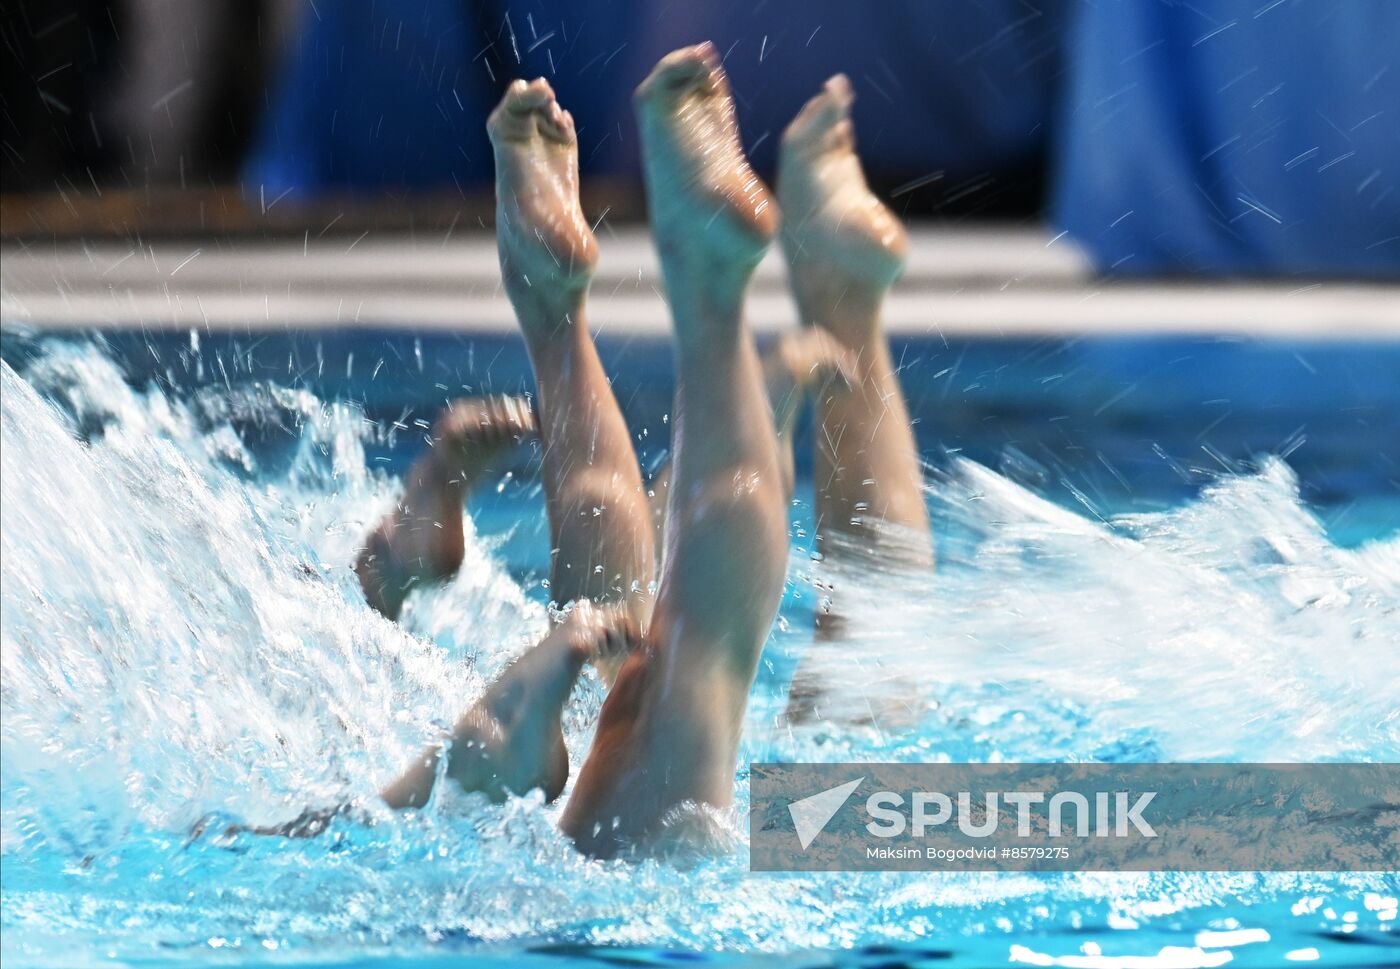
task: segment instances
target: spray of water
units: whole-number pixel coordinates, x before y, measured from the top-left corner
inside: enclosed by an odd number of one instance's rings
[[[579,857],[556,831],[557,808],[527,796],[496,807],[445,792],[422,812],[393,816],[375,808],[374,792],[473,699],[489,676],[544,628],[544,610],[509,577],[490,538],[469,530],[467,561],[451,585],[416,599],[402,628],[364,608],[347,565],[362,534],[393,500],[394,481],[366,469],[362,415],[299,390],[231,386],[181,397],[129,388],[113,361],[93,346],[53,343],[19,374],[4,364],[1,457],[4,941],[8,959],[63,965],[95,943],[133,958],[220,948],[409,953],[454,942],[553,940],[786,950],[937,936],[969,942],[1051,925],[1130,929],[1150,951],[1155,930],[1231,913],[1277,926],[1376,928],[1396,915],[1393,876],[1200,876],[750,875],[744,862],[746,784],[734,809],[677,818],[687,847],[643,862],[592,862]],[[1272,460],[1253,475],[1224,479],[1184,509],[1108,523],[1087,521],[980,467],[956,462],[930,485],[942,560],[936,578],[795,556],[786,602],[755,692],[740,760],[1252,759],[1396,759],[1400,744],[1395,646],[1400,643],[1400,539],[1382,539],[1353,551],[1334,547],[1300,500],[1289,468]],[[202,816],[269,824],[317,804],[360,803],[374,823],[346,818],[315,840],[189,838]],[[575,763],[584,751],[601,690],[589,681],[571,704],[566,729]],[[847,640],[812,643],[811,613],[827,596],[847,619]],[[792,678],[814,683],[815,713],[788,717]],[[291,442],[277,462],[246,443],[249,426]]]
[[[909,729],[881,730],[882,722],[917,723],[932,708],[939,719],[911,732],[920,739],[986,739],[952,754],[970,759],[1133,759],[1282,761],[1393,759],[1400,750],[1400,540],[1393,536],[1350,550],[1336,547],[1299,498],[1296,477],[1282,461],[1270,457],[1252,474],[1222,478],[1186,508],[1100,523],[1065,510],[971,461],[959,460],[935,477],[931,495],[944,552],[937,579],[872,565],[866,556],[834,554],[818,566],[797,564],[851,631],[848,640],[805,647],[796,678],[818,692],[817,711],[905,738]]]

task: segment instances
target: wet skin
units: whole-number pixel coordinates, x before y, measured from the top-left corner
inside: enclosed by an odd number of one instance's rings
[[[840,544],[824,540],[836,535],[852,536],[866,546],[926,568],[932,564],[933,553],[922,487],[922,471],[906,405],[881,323],[882,301],[902,269],[908,243],[904,228],[867,186],[855,148],[850,110],[854,97],[846,77],[837,74],[802,110],[784,132],[779,159],[778,196],[784,211],[782,244],[803,324],[825,331],[854,353],[857,373],[853,388],[819,393],[815,456],[816,504],[819,542],[824,549]]]
[[[446,772],[465,792],[481,792],[496,802],[539,788],[551,802],[561,794],[569,775],[569,762],[562,731],[561,712],[585,663],[618,661],[641,642],[637,627],[620,605],[600,608],[582,600],[535,646],[509,665],[456,723],[446,748]],[[392,808],[421,807],[426,803],[436,780],[443,746],[429,746],[399,779],[381,792],[381,797]]]
[[[407,472],[405,491],[393,511],[374,528],[353,567],[369,604],[390,619],[397,618],[408,595],[419,586],[444,581],[456,573],[464,557],[463,508],[466,497],[482,482],[500,474],[513,447],[536,434],[535,417],[527,400],[508,397],[485,397],[457,400],[436,419],[429,435],[429,448]]]
[[[741,152],[727,80],[713,47],[705,43],[664,57],[637,92],[649,206],[674,323],[677,370],[674,453],[666,495],[665,555],[654,606],[643,590],[653,568],[652,523],[629,438],[583,319],[597,246],[577,204],[577,144],[571,120],[544,81],[513,83],[489,122],[498,171],[498,239],[503,277],[534,364],[540,401],[538,421],[514,405],[464,402],[410,478],[403,506],[377,530],[358,568],[370,602],[388,613],[373,594],[393,583],[368,581],[393,566],[427,561],[394,589],[442,577],[460,565],[462,484],[480,478],[500,447],[537,432],[544,443],[544,477],[554,550],[552,585],[556,598],[580,600],[570,618],[504,672],[457,724],[445,772],[465,788],[498,798],[537,786],[557,797],[569,776],[559,716],[584,661],[627,655],[600,715],[596,737],[560,824],[584,852],[609,856],[655,834],[673,808],[692,802],[721,807],[730,804],[739,734],[760,651],[778,606],[787,554],[785,504],[792,492],[791,427],[804,392],[818,391],[826,476],[818,482],[821,520],[830,533],[876,534],[884,523],[926,531],[917,454],[879,319],[879,305],[903,263],[904,230],[866,188],[850,135],[849,86],[835,77],[793,122],[784,138],[780,190],[800,216],[783,231],[793,286],[808,329],[780,338],[761,363],[741,313],[747,282],[777,229],[778,209]],[[423,805],[437,775],[441,751],[431,747],[383,796],[394,807]],[[448,525],[455,501],[455,542],[423,524]],[[931,546],[914,541],[909,561],[931,561]],[[594,610],[588,600],[613,601],[611,610]],[[651,614],[644,637],[635,630]]]
[[[640,470],[627,429],[592,340],[586,320],[587,293],[597,261],[597,243],[581,212],[578,195],[577,141],[571,116],[559,106],[547,81],[513,82],[487,122],[497,169],[497,238],[503,282],[521,327],[536,378],[543,479],[551,536],[551,599],[560,604],[582,599],[623,603],[640,622],[650,613],[649,587],[655,570],[652,527]]]
[[[688,801],[722,807],[731,803],[739,733],[759,654],[781,596],[787,548],[782,467],[758,355],[741,315],[743,291],[776,230],[777,211],[766,188],[749,167],[740,147],[727,81],[713,46],[706,44],[668,54],[638,89],[637,96],[649,209],[674,324],[677,368],[673,469],[666,550],[655,610],[643,649],[628,658],[602,710],[597,733],[560,824],[583,852],[608,856],[656,832],[668,813]]]

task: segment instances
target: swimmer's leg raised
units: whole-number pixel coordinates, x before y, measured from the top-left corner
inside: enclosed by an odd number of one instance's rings
[[[649,607],[654,565],[651,524],[638,463],[623,419],[589,333],[585,313],[587,291],[597,259],[597,244],[579,208],[576,139],[571,116],[559,107],[548,84],[543,80],[513,83],[487,123],[496,158],[497,236],[503,279],[526,341],[536,379],[545,490],[552,543],[551,598],[559,604],[579,599],[624,602],[640,618]]]
[[[759,352],[766,392],[773,418],[779,452],[785,502],[792,500],[795,484],[795,463],[793,449],[793,432],[802,404],[807,397],[824,389],[850,389],[855,381],[855,356],[825,331],[817,328],[806,328],[783,333]],[[653,476],[649,484],[649,495],[656,532],[656,549],[664,548],[667,508],[671,477],[671,466],[668,460]]]
[[[393,809],[420,808],[426,804],[435,785],[444,751],[448,759],[445,773],[467,793],[482,793],[495,802],[539,788],[548,800],[556,799],[568,780],[569,763],[562,732],[562,710],[585,662],[614,662],[635,648],[641,640],[635,623],[620,606],[596,607],[586,601],[580,602],[531,649],[511,663],[460,718],[446,744],[430,746],[417,757],[405,773],[379,793],[384,802]],[[289,823],[257,828],[231,827],[224,834],[250,833],[291,837],[314,837],[352,806],[344,805],[335,808],[307,810]],[[203,832],[202,821],[194,834]]]
[[[795,469],[793,433],[801,406],[808,395],[826,396],[849,392],[856,384],[859,374],[857,356],[823,329],[813,327],[781,334],[761,355],[765,384],[773,415],[783,473],[785,498],[791,500],[795,487]]]
[[[418,586],[448,580],[460,566],[464,555],[463,508],[466,498],[481,483],[504,470],[503,463],[515,445],[535,434],[535,419],[528,402],[520,398],[490,397],[458,399],[441,413],[430,430],[428,450],[414,462],[406,476],[404,493],[391,513],[381,520],[369,536],[353,567],[369,605],[392,619],[398,616],[409,593]]]
[[[640,641],[635,622],[618,606],[599,608],[581,600],[539,643],[508,666],[456,724],[448,746],[446,774],[466,792],[482,792],[495,802],[539,787],[551,802],[562,792],[570,770],[562,731],[561,712],[586,661],[616,662]],[[426,803],[437,778],[441,747],[427,748],[405,774],[381,792],[382,799],[392,808],[421,807]]]
[[[804,323],[825,330],[855,352],[858,374],[854,389],[835,388],[819,395],[815,466],[818,537],[827,551],[836,535],[882,546],[917,566],[933,563],[920,463],[907,409],[880,320],[884,296],[901,271],[908,239],[897,219],[868,189],[855,151],[850,109],[853,96],[845,77],[837,75],[803,109],[784,133],[780,157],[778,193],[784,212],[782,239],[791,282]],[[886,525],[898,526],[897,548],[888,548]]]
[[[787,550],[781,467],[758,355],[740,313],[744,290],[774,231],[776,214],[763,184],[751,173],[739,144],[728,87],[715,48],[707,44],[669,54],[637,91],[650,213],[675,324],[677,375],[674,470],[667,551],[655,611],[643,653],[630,656],[604,706],[594,742],[561,823],[583,851],[607,855],[657,828],[668,811],[689,800],[724,807],[733,797],[735,757],[744,713],[759,654],[780,599]]]

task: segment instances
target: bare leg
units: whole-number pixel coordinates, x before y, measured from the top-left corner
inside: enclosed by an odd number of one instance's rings
[[[430,434],[430,449],[413,464],[406,477],[405,492],[394,511],[384,518],[370,535],[354,566],[368,603],[389,618],[397,618],[409,593],[418,585],[448,580],[459,568],[464,555],[463,501],[479,483],[502,470],[501,463],[512,447],[535,433],[535,421],[528,402],[518,398],[468,398],[453,403],[436,420]]]
[[[497,168],[497,236],[503,279],[528,347],[538,389],[540,434],[543,446],[543,479],[552,540],[551,598],[559,604],[581,599],[626,602],[634,616],[645,617],[654,568],[651,524],[639,468],[626,427],[591,338],[585,316],[586,295],[597,258],[597,245],[578,205],[577,144],[571,116],[559,107],[548,84],[542,78],[531,83],[514,81],[488,122]]]
[[[793,431],[802,403],[809,394],[832,395],[850,392],[859,377],[857,356],[824,330],[809,328],[801,331],[783,333],[761,356],[765,385],[773,416],[783,471],[785,497],[791,500],[795,487],[795,464],[793,450]]]
[[[561,824],[583,851],[608,855],[655,829],[669,810],[689,800],[723,807],[732,801],[737,744],[756,664],[781,595],[787,549],[781,468],[758,355],[740,313],[745,288],[775,229],[777,212],[742,154],[727,83],[713,45],[705,44],[666,56],[637,91],[649,206],[674,320],[678,372],[671,526],[656,606],[644,651],[628,658],[602,710],[595,740]]]
[[[435,785],[442,755],[448,756],[446,772],[466,793],[481,792],[497,803],[539,787],[548,801],[557,798],[567,781],[569,766],[562,730],[562,710],[586,661],[614,662],[641,642],[635,623],[620,606],[600,608],[582,600],[534,647],[510,664],[459,719],[447,744],[428,747],[401,776],[379,793],[391,809],[420,808],[426,804]],[[247,829],[235,826],[226,830],[227,836],[248,830],[255,834],[310,838],[320,834],[333,819],[350,809],[344,805],[335,808],[307,810],[295,819],[280,825]],[[194,829],[196,837],[203,832],[203,821]]]
[[[640,641],[635,624],[618,606],[603,609],[581,600],[538,644],[507,667],[456,724],[449,746],[446,773],[468,792],[483,792],[495,802],[539,787],[550,801],[562,793],[570,768],[562,731],[561,712],[586,661],[617,661]],[[428,747],[404,775],[380,793],[392,808],[421,807],[426,803],[437,776],[440,747]]]
[[[856,379],[855,356],[826,332],[815,327],[785,332],[763,349],[760,355],[767,396],[774,420],[786,500],[792,500],[795,484],[795,465],[793,449],[793,431],[802,403],[808,395],[829,387],[835,392],[852,388]],[[671,468],[669,461],[656,472],[651,481],[649,493],[658,549],[664,547]]]
[[[782,237],[793,287],[804,323],[825,330],[856,353],[858,380],[852,392],[832,391],[820,394],[816,458],[818,536],[825,550],[835,535],[851,536],[907,558],[913,566],[933,563],[920,464],[906,406],[881,326],[882,300],[902,268],[908,239],[900,223],[868,189],[856,153],[849,111],[853,96],[845,76],[837,75],[801,111],[784,133],[777,190],[786,217]],[[883,526],[896,526],[900,538],[890,547],[891,530]]]

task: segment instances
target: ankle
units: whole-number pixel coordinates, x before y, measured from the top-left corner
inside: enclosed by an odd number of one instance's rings
[[[521,321],[520,330],[528,355],[537,374],[543,369],[548,370],[559,362],[577,354],[582,343],[591,339],[586,325],[572,315],[564,314],[559,316],[539,317],[527,322]]]
[[[875,293],[848,290],[836,296],[826,294],[814,299],[799,289],[797,293],[802,325],[820,328],[853,353],[860,364],[868,364],[872,349],[883,344],[882,312],[883,292]]]
[[[736,339],[742,328],[744,296],[751,273],[748,269],[740,272],[733,267],[714,266],[706,268],[678,260],[663,264],[666,294],[676,326],[677,343],[695,342],[708,343],[731,333]]]
[[[534,280],[522,275],[504,275],[503,280],[507,294],[527,340],[546,340],[573,333],[584,320],[588,282],[576,287],[564,287],[546,281]]]
[[[552,300],[537,301],[527,310],[517,304],[517,314],[527,350],[537,372],[542,368],[553,368],[576,354],[592,341],[588,327],[583,299],[567,302]]]

